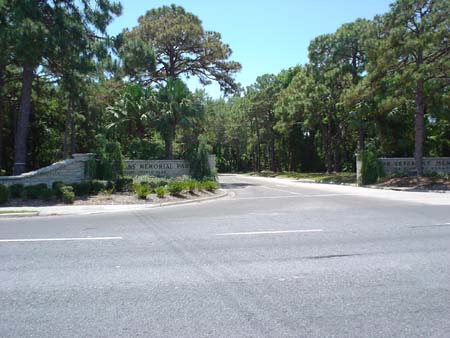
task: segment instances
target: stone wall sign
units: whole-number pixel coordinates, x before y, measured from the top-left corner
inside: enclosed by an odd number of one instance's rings
[[[414,175],[416,174],[416,167],[414,158],[380,158],[381,163],[383,164],[384,170],[387,175],[391,174],[400,173],[404,173]],[[424,157],[423,160],[423,167],[424,173],[438,173],[443,174],[450,173],[450,157]]]
[[[147,175],[151,176],[164,177],[177,177],[190,174],[190,166],[188,162],[184,160],[127,160],[125,161],[124,175],[132,177]],[[211,170],[216,171],[216,160],[215,155],[209,155],[208,160]]]
[[[126,160],[125,162],[124,175],[132,177],[146,175],[162,177],[174,177],[186,175],[189,175],[190,168],[189,163],[183,160]]]

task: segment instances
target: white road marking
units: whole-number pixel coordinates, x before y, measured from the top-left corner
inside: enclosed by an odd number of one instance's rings
[[[273,188],[274,187],[260,186],[263,188],[271,190],[279,191],[287,193],[294,195],[302,195],[302,194],[294,192],[288,190]]]
[[[0,243],[23,242],[42,242],[61,241],[79,241],[100,240],[120,240],[124,239],[121,237],[87,237],[85,238],[47,238],[25,239],[2,239],[1,238]]]
[[[248,235],[252,235],[273,234],[277,234],[298,233],[306,233],[319,232],[323,232],[323,229],[304,229],[302,230],[291,230],[271,231],[264,231],[250,232],[246,232],[226,233],[216,234],[216,236],[231,236]]]
[[[274,199],[295,198],[302,198],[323,197],[327,197],[348,196],[355,196],[355,194],[324,194],[308,195],[304,195],[297,194],[290,196],[290,195],[270,196],[249,197],[239,197],[234,199],[230,199],[230,201],[239,200],[250,200],[269,199]]]

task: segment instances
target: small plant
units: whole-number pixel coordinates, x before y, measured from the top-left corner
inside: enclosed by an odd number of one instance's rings
[[[133,181],[134,183],[143,184],[149,185],[152,189],[154,189],[160,186],[165,186],[168,184],[167,180],[163,178],[145,175],[146,176],[141,176],[135,177]]]
[[[186,185],[184,181],[175,180],[171,180],[167,186],[167,191],[172,195],[177,196],[175,195],[180,195],[183,190],[186,190]]]
[[[185,183],[189,192],[192,193],[196,192],[195,191],[198,187],[198,181],[193,179],[189,179],[191,180],[187,180]]]
[[[218,183],[214,181],[208,180],[209,181],[204,181],[200,183],[200,185],[201,189],[206,190],[212,192],[213,192],[219,188],[219,184]]]
[[[21,198],[23,194],[24,186],[23,184],[14,184],[10,186],[9,187],[9,194],[11,198]]]
[[[55,181],[57,182],[53,182],[52,187],[53,192],[56,197],[60,199],[62,198],[62,193],[61,188],[64,187],[64,183],[59,181]]]
[[[164,187],[160,186],[161,187],[157,187],[155,190],[158,198],[164,198],[166,193],[166,189]]]
[[[74,204],[75,194],[72,187],[70,186],[64,186],[61,188],[62,198],[63,202],[66,204]]]
[[[8,201],[9,197],[9,191],[7,187],[5,185],[1,184],[0,185],[0,204],[6,203]]]
[[[108,182],[103,180],[92,180],[91,185],[91,190],[90,192],[95,195],[102,191],[103,191],[107,190]]]
[[[147,185],[139,184],[135,184],[133,187],[136,195],[137,195],[139,199],[147,199],[147,197],[151,192],[151,188]]]
[[[122,178],[117,178],[114,183],[115,183],[115,190],[118,192],[128,192],[133,190],[133,179],[129,177],[120,177]]]

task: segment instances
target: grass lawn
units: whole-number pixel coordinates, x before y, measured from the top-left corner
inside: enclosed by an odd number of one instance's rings
[[[36,212],[36,210],[0,210],[0,215],[3,214],[20,214],[31,213]]]
[[[299,179],[310,180],[321,183],[331,183],[340,184],[344,183],[349,184],[356,184],[356,173],[340,172],[342,173],[333,173],[329,174],[325,173],[312,173],[292,172],[288,172],[276,173],[268,171],[263,171],[259,173],[250,173],[250,175],[258,176],[271,177],[275,177],[292,178]]]

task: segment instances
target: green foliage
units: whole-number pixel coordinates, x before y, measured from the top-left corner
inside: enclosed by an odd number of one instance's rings
[[[75,183],[71,184],[71,185],[76,196],[88,196],[91,191],[91,181],[81,181],[83,182]]]
[[[118,192],[129,192],[133,190],[133,178],[129,177],[120,177],[122,178],[118,178],[114,181],[115,189]]]
[[[142,176],[134,177],[133,182],[139,184],[143,184],[147,185],[152,189],[154,189],[158,187],[163,187],[167,185],[168,183],[167,179],[151,176],[144,175]]]
[[[373,184],[377,182],[379,178],[385,176],[382,164],[378,159],[375,152],[367,150],[360,155],[362,164],[361,171],[361,184],[365,185],[369,184]]]
[[[170,181],[169,182],[167,186],[167,190],[170,194],[175,196],[179,195],[185,190],[187,190],[187,186],[185,182],[186,181],[180,180],[175,179]]]
[[[190,180],[185,181],[186,186],[188,191],[191,193],[195,192],[196,189],[198,189],[199,183],[198,181],[194,179],[190,179]]]
[[[156,192],[158,198],[164,198],[166,193],[166,191],[165,187],[161,186],[160,186],[155,189],[155,193]]]
[[[102,191],[106,191],[108,188],[108,181],[104,180],[92,180],[91,183],[91,188],[90,193],[95,195]]]
[[[60,199],[61,197],[62,199],[62,192],[61,190],[63,186],[64,188],[64,183],[59,181],[55,181],[57,182],[53,182],[52,187],[53,192],[56,197]]]
[[[72,187],[70,186],[63,186],[62,188],[61,186],[61,191],[63,203],[68,204],[73,204],[75,199],[75,194]]]
[[[191,175],[194,179],[201,180],[213,177],[213,174],[209,165],[208,154],[209,156],[207,141],[204,137],[200,137],[200,142],[198,148],[194,153],[188,160],[190,164],[190,169]]]
[[[138,197],[140,199],[147,199],[147,197],[151,192],[151,188],[146,184],[134,184],[133,186],[135,193]]]
[[[219,185],[217,182],[209,180],[201,182],[200,181],[199,187],[200,185],[200,189],[210,191],[210,192],[214,192],[215,190],[219,189]]]
[[[97,157],[98,157],[97,162],[96,173],[95,178],[103,180],[114,180],[122,176],[124,167],[122,155],[121,150],[121,146],[119,142],[109,142],[98,152]]]
[[[204,30],[198,17],[186,11],[182,7],[171,5],[150,10],[141,17],[138,26],[129,31],[123,33],[125,41],[144,41],[148,46],[153,46],[158,66],[151,72],[151,67],[147,67],[146,72],[142,71],[140,75],[140,81],[150,79],[158,82],[183,76],[197,76],[203,85],[209,84],[212,79],[218,82],[221,88],[227,93],[237,92],[238,86],[232,77],[241,67],[239,63],[227,60],[231,54],[231,49],[221,41],[221,37],[219,33]]]
[[[1,184],[0,185],[0,204],[6,203],[9,199],[9,191],[7,187],[5,185]]]
[[[43,191],[48,189],[46,184],[36,184],[38,185],[33,185],[25,186],[24,188],[23,195],[24,199],[28,199],[32,200],[33,199],[37,199],[41,197]]]
[[[45,201],[49,201],[53,198],[54,194],[52,189],[48,188],[44,189],[42,189],[40,193],[40,198]]]
[[[23,194],[24,186],[23,184],[14,184],[9,186],[9,193],[11,198],[21,198]]]

